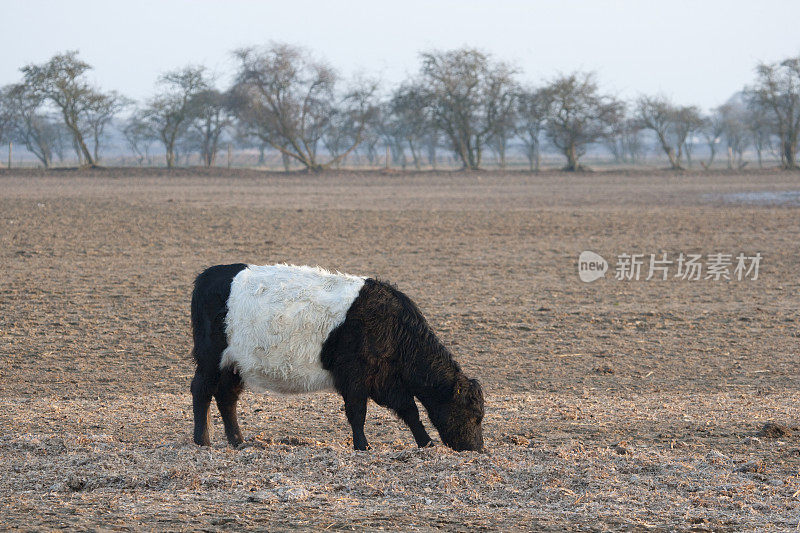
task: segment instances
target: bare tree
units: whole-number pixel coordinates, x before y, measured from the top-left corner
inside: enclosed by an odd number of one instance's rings
[[[735,167],[739,169],[743,168],[746,164],[743,160],[744,151],[749,143],[747,121],[749,117],[746,107],[738,99],[734,98],[717,109],[721,120],[722,134],[729,152],[728,161],[728,168],[732,169]]]
[[[82,120],[86,125],[80,129],[88,132],[91,136],[93,147],[92,151],[94,162],[98,163],[100,159],[100,148],[107,125],[111,123],[115,116],[121,111],[132,104],[132,101],[116,92],[115,90],[105,94],[97,92],[90,97],[85,114]]]
[[[576,72],[556,78],[546,88],[550,104],[546,126],[546,132],[551,142],[567,159],[566,171],[576,171],[582,168],[579,161],[589,145],[605,138],[611,132],[614,125],[621,119],[624,107],[622,103],[610,96],[600,94],[598,87],[593,74]]]
[[[512,125],[507,116],[513,109],[513,99],[517,89],[514,80],[515,71],[505,63],[494,61],[486,54],[476,49],[464,48],[450,51],[435,51],[423,53],[419,85],[424,88],[423,97],[427,104],[433,124],[446,136],[455,155],[466,169],[476,169],[480,167],[484,147],[491,137],[508,133]]]
[[[337,109],[332,109],[329,121],[321,140],[330,157],[334,160],[333,166],[339,168],[344,158],[338,157],[353,144],[355,135],[357,134],[357,125],[352,122],[351,117]]]
[[[678,107],[662,96],[653,97],[643,96],[637,100],[636,116],[643,128],[653,130],[662,149],[669,159],[670,165],[673,170],[683,170],[682,161],[684,152],[687,147],[686,141],[690,135],[701,130],[703,123],[699,110],[694,106]]]
[[[644,145],[642,137],[642,127],[640,122],[634,118],[629,117],[621,120],[616,124],[612,125],[611,131],[605,140],[605,145],[614,158],[614,161],[620,163],[637,163],[642,156],[644,149]]]
[[[415,168],[419,170],[421,166],[421,156],[422,146],[432,126],[427,113],[427,107],[423,88],[415,84],[406,83],[397,88],[392,95],[384,114],[387,125],[387,129],[391,131],[391,135],[395,141],[394,144],[406,144],[411,154]]]
[[[441,133],[432,122],[429,123],[427,131],[423,139],[423,145],[428,163],[434,171],[436,170],[438,149],[442,144]]]
[[[236,52],[240,64],[235,90],[237,101],[237,114],[243,126],[248,128],[249,132],[280,152],[296,159],[307,168],[317,169],[319,165],[316,156],[321,139],[330,117],[336,75],[330,67],[310,59],[306,51],[289,45],[274,44],[266,49],[243,49]]]
[[[776,127],[776,133],[780,141],[780,153],[783,169],[799,169],[796,157],[798,145],[800,138],[800,56],[786,59],[777,63],[762,63],[756,68],[757,77],[755,85],[745,90],[747,96],[751,106],[768,111]]]
[[[203,143],[203,138],[201,133],[191,127],[187,127],[187,129],[177,138],[174,149],[175,159],[176,166],[190,166],[192,161],[192,155],[198,154],[198,163],[204,165],[202,157]]]
[[[362,134],[362,142],[360,147],[366,154],[367,159],[370,165],[376,165],[378,158],[378,146],[381,141],[381,126],[383,122],[382,114],[383,112],[382,106],[378,106],[376,112],[372,115],[365,128]]]
[[[21,83],[4,87],[0,92],[0,105],[5,111],[8,138],[24,145],[42,164],[46,168],[51,167],[55,146],[60,143],[58,126],[42,109],[45,102],[45,98],[42,93],[34,90],[28,85]]]
[[[153,137],[157,138],[164,146],[167,167],[171,168],[176,164],[178,143],[182,136],[186,134],[189,128],[192,116],[190,107],[190,103],[196,95],[208,89],[208,82],[204,67],[191,65],[181,69],[165,73],[159,79],[157,85],[159,92],[149,100],[139,115],[139,120],[146,124],[150,130]]]
[[[636,115],[643,128],[652,130],[656,135],[659,143],[669,160],[672,169],[681,169],[680,162],[680,154],[675,153],[682,149],[681,145],[673,146],[672,138],[674,130],[674,107],[665,97],[657,97],[641,96],[637,102]]]
[[[207,167],[213,166],[216,160],[220,139],[225,131],[233,125],[234,120],[233,107],[231,97],[228,93],[223,93],[213,88],[209,88],[198,92],[191,97],[188,103],[191,128],[195,134],[203,164]]]
[[[227,91],[229,98],[229,103],[232,107],[233,120],[228,130],[229,137],[232,145],[242,150],[255,150],[258,154],[256,162],[256,166],[261,167],[265,166],[267,161],[267,153],[269,145],[254,135],[236,119],[235,115],[236,111],[236,101],[231,91]]]
[[[701,166],[706,170],[710,169],[714,162],[717,150],[717,146],[720,142],[724,129],[724,124],[718,109],[712,112],[709,116],[703,118],[703,124],[699,132],[703,136],[709,151],[709,159],[705,162],[701,162]]]
[[[750,142],[756,150],[758,164],[759,168],[763,168],[763,154],[765,150],[770,150],[774,147],[772,141],[774,132],[777,131],[774,118],[770,115],[769,111],[758,105],[748,105],[745,121],[745,125],[750,136]]]
[[[541,139],[547,118],[550,105],[549,94],[545,89],[529,88],[520,91],[517,100],[516,125],[516,133],[522,141],[529,164],[530,170],[538,172],[540,168]]]
[[[6,87],[0,88],[0,143],[10,142],[11,138],[11,133],[13,125],[13,117],[14,109],[7,96],[10,87]]]
[[[517,101],[520,92],[520,88],[513,79],[514,72],[504,65],[502,69],[496,69],[493,75],[489,77],[486,97],[487,103],[487,117],[489,128],[488,144],[496,155],[501,169],[505,169],[507,165],[506,160],[506,154],[509,141],[515,132],[516,123]]]
[[[337,136],[345,139],[345,143],[332,158],[331,160],[323,164],[321,169],[333,165],[337,166],[356,150],[363,140],[366,131],[378,111],[376,96],[379,84],[376,80],[365,78],[356,78],[351,81],[343,94],[334,101],[333,114],[338,119],[330,122],[324,132],[324,136]]]
[[[695,106],[683,106],[676,109],[674,120],[676,142],[683,146],[683,151],[686,155],[687,162],[687,166],[691,168],[692,164],[692,151],[694,136],[703,128],[703,120],[699,109]]]
[[[138,119],[146,124],[152,136],[160,141],[164,147],[167,168],[172,168],[176,161],[176,145],[179,137],[185,134],[187,127],[185,115],[180,109],[180,101],[174,97],[157,96],[150,99],[140,113]]]
[[[68,148],[73,147],[74,149],[74,142],[70,131],[62,121],[54,119],[51,119],[51,123],[53,124],[55,131],[52,148],[53,152],[61,163],[65,161]]]
[[[297,161],[309,170],[318,171],[339,163],[361,143],[367,123],[375,110],[373,100],[377,85],[371,81],[363,80],[342,94],[337,91],[338,75],[331,67],[319,61],[313,60],[305,50],[290,45],[275,43],[263,49],[249,48],[236,51],[240,63],[235,86],[237,116],[250,132],[286,156]],[[330,134],[331,118],[335,113],[351,121],[353,133],[349,145],[323,163],[318,159],[318,149],[324,135]]]
[[[85,140],[84,121],[99,93],[86,79],[85,73],[93,67],[78,58],[78,51],[69,51],[53,56],[48,62],[39,65],[29,64],[21,69],[24,76],[24,84],[51,102],[60,112],[62,118],[73,138],[73,142],[80,157],[88,166],[95,166],[95,159]]]
[[[377,131],[383,143],[385,149],[388,149],[387,156],[391,155],[391,161],[394,166],[399,165],[404,171],[407,165],[406,148],[406,134],[404,130],[404,126],[393,113],[392,104],[390,100],[382,104],[379,115],[379,121],[376,125]]]
[[[149,127],[138,115],[134,114],[125,124],[122,131],[128,145],[136,157],[140,167],[145,161],[150,162],[149,151],[151,145],[156,139]]]
[[[644,150],[643,129],[638,121],[634,118],[628,118],[623,121],[622,132],[620,139],[623,162],[638,163],[643,156]]]

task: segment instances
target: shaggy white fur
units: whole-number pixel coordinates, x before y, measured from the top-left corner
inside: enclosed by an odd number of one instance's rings
[[[228,346],[221,356],[220,369],[231,366],[236,369],[247,387],[257,391],[269,390],[282,393],[294,393],[316,391],[333,387],[332,375],[322,367],[320,357],[322,346],[331,331],[344,322],[346,314],[364,284],[365,278],[330,272],[320,268],[280,264],[265,266],[249,265],[233,278],[230,294],[227,304],[226,331]]]

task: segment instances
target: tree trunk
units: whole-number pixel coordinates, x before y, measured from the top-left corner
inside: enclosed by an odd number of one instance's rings
[[[94,145],[93,149],[94,159],[95,163],[99,161],[99,133],[95,130],[93,141],[94,139]]]
[[[566,156],[567,160],[567,165],[563,170],[573,172],[578,170],[579,166],[576,147],[575,147],[574,143],[568,146],[564,151],[564,155]]]
[[[783,140],[783,159],[785,160],[784,167],[787,169],[794,169],[798,168],[796,162],[796,149],[795,144],[788,140]]]
[[[709,160],[706,165],[707,170],[711,168],[715,159],[716,151],[715,145],[712,143],[709,144],[710,155]]]
[[[476,168],[474,151],[468,143],[465,147],[466,153],[465,152],[466,157],[464,161],[464,166],[466,170],[472,170]]]
[[[680,152],[676,158],[674,149],[668,143],[662,133],[657,131],[658,138],[661,145],[669,160],[670,165],[672,170],[682,170],[680,163]]]
[[[411,152],[414,165],[416,170],[420,170],[421,168],[419,158],[417,153],[411,140],[406,141],[408,142],[409,148]]]
[[[455,161],[460,159],[463,169],[470,169],[470,159],[469,149],[462,138],[454,135],[449,135],[452,143],[454,156],[453,159]]]
[[[38,150],[34,149],[30,146],[25,147],[34,154],[40,161],[46,170],[51,167],[51,157],[46,148],[40,146]],[[9,168],[11,168],[11,149],[9,148],[9,163]],[[9,144],[9,147],[12,145]]]
[[[95,162],[89,149],[85,142],[81,133],[76,123],[72,122],[65,111],[63,114],[64,121],[73,136],[74,143],[79,151],[79,157],[82,167],[84,163],[88,166],[95,166]]]
[[[678,149],[676,154],[675,155],[675,161],[677,165],[677,168],[682,169],[684,169],[683,168],[681,164],[683,156],[683,143],[679,143],[681,144],[678,144]]]
[[[82,136],[77,141],[80,149],[83,155],[84,161],[87,166],[95,166],[95,161],[92,156],[92,155],[87,146],[83,140]]]

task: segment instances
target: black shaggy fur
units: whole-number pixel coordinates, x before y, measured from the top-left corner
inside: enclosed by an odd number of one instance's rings
[[[368,278],[341,325],[333,330],[323,345],[320,356],[323,367],[333,375],[335,387],[344,399],[347,418],[352,427],[354,448],[361,451],[369,448],[364,432],[367,401],[370,397],[378,404],[393,410],[407,424],[420,447],[430,445],[431,440],[420,420],[415,398],[421,402],[445,444],[456,450],[482,450],[483,442],[481,425],[484,412],[484,400],[479,382],[466,377],[447,349],[441,344],[414,303],[401,292],[389,284]],[[192,323],[195,345],[193,353],[197,364],[197,371],[192,386],[195,428],[194,441],[201,445],[209,445],[208,414],[212,396],[216,398],[229,443],[235,447],[243,442],[236,415],[236,405],[242,386],[239,376],[230,370],[219,371],[220,354],[227,346],[224,323],[231,280],[246,264],[213,266],[198,276],[192,298]]]
[[[368,278],[348,312],[344,322],[332,332],[323,346],[321,357],[323,366],[333,374],[336,388],[344,398],[346,415],[352,427],[354,449],[361,450],[369,448],[364,432],[367,398],[393,410],[410,428],[418,445],[422,447],[430,444],[431,440],[421,422],[414,398],[419,399],[445,444],[456,450],[480,450],[483,445],[481,424],[484,412],[483,394],[479,383],[466,377],[450,353],[439,341],[414,303],[405,295],[391,285]]]
[[[214,265],[198,275],[195,281],[191,304],[191,316],[194,345],[192,354],[197,366],[195,376],[191,385],[193,400],[194,426],[194,442],[200,445],[210,445],[208,422],[210,402],[214,396],[223,421],[228,440],[231,445],[237,446],[243,442],[236,414],[236,406],[242,387],[240,377],[231,370],[221,371],[219,365],[222,353],[227,346],[225,330],[225,319],[232,280],[242,270],[248,266],[246,264]]]

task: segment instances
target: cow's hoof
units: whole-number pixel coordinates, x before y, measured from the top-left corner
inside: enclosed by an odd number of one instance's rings
[[[236,449],[240,448],[244,446],[244,441],[242,437],[240,436],[235,436],[237,437],[230,438],[228,439],[228,443],[230,447]]]

